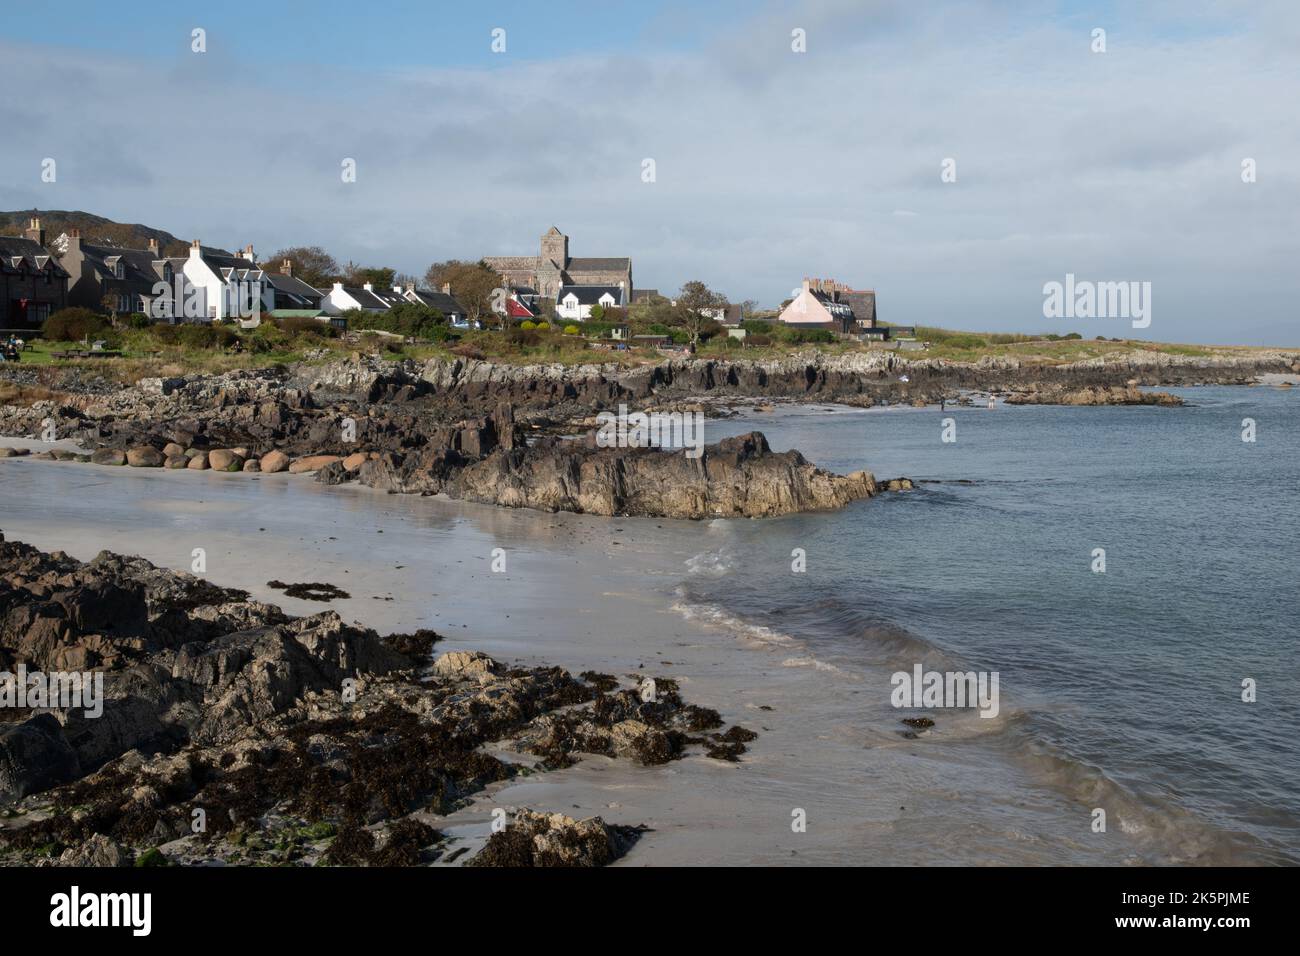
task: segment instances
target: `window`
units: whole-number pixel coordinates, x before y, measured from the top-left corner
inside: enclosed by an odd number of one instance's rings
[[[117,312],[127,313],[131,311],[132,301],[132,296],[125,294],[118,294],[116,298],[117,302]]]
[[[114,265],[114,277],[118,279],[124,278],[124,264],[120,261]]]

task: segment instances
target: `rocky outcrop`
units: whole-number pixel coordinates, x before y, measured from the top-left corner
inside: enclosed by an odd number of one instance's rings
[[[579,821],[559,813],[546,814],[522,809],[515,812],[503,829],[493,833],[484,847],[467,865],[482,867],[591,867],[604,866],[623,856],[640,835],[638,828],[609,826],[598,816]]]
[[[1132,382],[1122,386],[1095,386],[1074,390],[1061,387],[1036,388],[1006,396],[1005,403],[1013,405],[1047,404],[1054,405],[1087,406],[1110,405],[1135,405],[1180,406],[1184,404],[1183,398],[1166,392],[1142,391]]]
[[[713,517],[766,517],[797,512],[834,509],[877,493],[876,481],[868,471],[839,476],[810,465],[798,452],[773,453],[762,433],[753,432],[706,446],[699,458],[688,458],[684,451],[596,448],[569,442],[554,442],[506,451],[502,449],[456,473],[441,489],[453,497],[514,507],[608,515],[639,515],[694,519]]]
[[[0,728],[0,798],[13,810],[0,825],[0,861],[31,864],[53,847],[66,848],[57,863],[116,866],[130,858],[179,862],[416,865],[460,854],[454,844],[421,818],[453,810],[488,784],[516,775],[519,767],[484,753],[485,743],[500,742],[537,757],[541,768],[568,765],[581,753],[601,753],[652,765],[676,759],[695,746],[720,759],[717,712],[685,704],[671,679],[659,677],[654,695],[603,674],[572,675],[557,667],[512,668],[481,653],[453,650],[427,665],[437,635],[427,631],[382,637],[328,612],[299,618],[191,575],[159,569],[140,559],[105,552],[85,564],[60,553],[47,554],[0,536],[0,670],[88,670],[104,676],[102,715],[60,705],[38,714],[10,713]],[[599,865],[623,852],[622,827],[546,820],[545,828],[525,820],[534,859],[544,865]]]

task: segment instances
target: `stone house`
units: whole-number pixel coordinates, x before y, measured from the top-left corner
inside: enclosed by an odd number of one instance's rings
[[[17,330],[39,328],[50,314],[68,305],[68,273],[45,246],[45,235],[38,218],[32,218],[22,237],[0,237],[0,328]]]
[[[173,268],[170,261],[163,257],[156,239],[150,239],[148,249],[121,249],[84,243],[79,229],[73,226],[64,237],[65,250],[60,261],[69,274],[68,304],[100,311],[113,311],[124,314],[135,313],[154,315],[154,300],[169,295],[173,282]],[[168,291],[164,293],[157,288],[160,281]]]

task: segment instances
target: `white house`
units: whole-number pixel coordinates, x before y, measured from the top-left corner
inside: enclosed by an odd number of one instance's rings
[[[382,295],[376,294],[371,283],[366,283],[361,287],[346,287],[340,282],[335,282],[330,290],[321,290],[323,295],[321,305],[326,314],[335,316],[354,309],[378,313],[388,311],[399,297],[387,292]]]
[[[590,318],[593,307],[599,304],[606,310],[625,305],[625,286],[621,283],[617,286],[593,285],[563,286],[558,290],[556,300],[556,313],[559,318],[580,321]]]
[[[226,319],[253,319],[274,308],[274,290],[264,279],[264,272],[257,267],[252,245],[245,246],[242,256],[234,256],[203,248],[199,240],[193,240],[187,260],[170,260],[179,264],[185,287],[183,295],[198,302],[198,314],[210,321]],[[178,318],[190,317],[194,308],[176,313]]]

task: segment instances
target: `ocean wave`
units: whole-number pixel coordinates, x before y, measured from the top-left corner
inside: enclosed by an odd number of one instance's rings
[[[705,551],[691,557],[684,562],[689,574],[711,577],[722,577],[734,570],[734,555],[724,548],[714,551]]]

